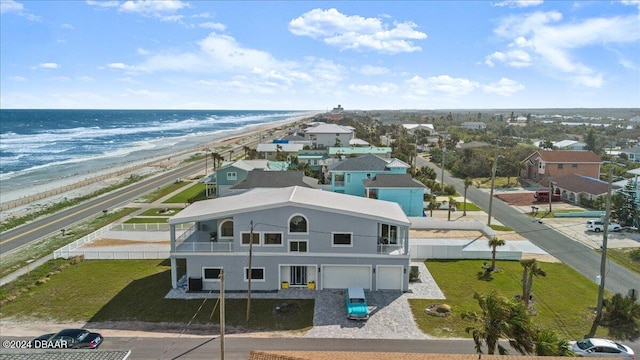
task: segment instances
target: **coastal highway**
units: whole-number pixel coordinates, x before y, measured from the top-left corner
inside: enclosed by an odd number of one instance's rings
[[[204,164],[204,160],[188,164],[182,167],[142,181],[104,195],[46,217],[34,221],[0,234],[0,253],[5,254],[50,234],[57,233],[64,228],[68,228],[73,224],[94,216],[101,215],[103,211],[116,208],[127,204],[146,193],[182,178],[188,177],[198,171],[202,171]]]
[[[492,217],[498,220],[503,224],[512,228],[518,233],[536,245],[590,279],[595,279],[600,272],[601,255],[579,242],[572,239],[544,224],[533,220],[529,216],[516,211],[509,205],[495,197],[492,204]],[[605,288],[614,293],[621,293],[626,295],[630,288],[640,290],[640,276],[609,260],[607,264],[607,274],[605,280]],[[489,193],[470,186],[467,190],[467,199],[477,205],[485,211],[489,209]],[[452,184],[460,194],[464,193],[463,180],[451,177],[445,170],[444,176],[446,184]],[[433,168],[438,175],[437,180],[441,179],[441,169],[424,158],[418,157],[417,166],[427,166]]]

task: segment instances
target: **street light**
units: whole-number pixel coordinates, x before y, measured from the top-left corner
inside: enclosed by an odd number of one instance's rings
[[[496,155],[493,162],[492,169],[491,185],[489,202],[488,217],[487,225],[490,226],[491,224],[492,212],[492,208],[494,189],[495,178],[497,169],[497,162],[500,157],[504,158],[504,156],[502,155]]]
[[[208,148],[206,148],[204,149],[205,153],[205,170],[204,174],[205,178],[207,176],[208,166],[208,152],[212,150]]]

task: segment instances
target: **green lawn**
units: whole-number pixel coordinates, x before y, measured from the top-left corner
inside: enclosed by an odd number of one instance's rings
[[[163,298],[170,291],[171,280],[169,262],[157,260],[87,260],[69,267],[52,277],[45,283],[34,287],[13,301],[2,306],[0,316],[4,319],[11,317],[15,319],[31,320],[36,319],[56,321],[81,321],[86,322],[115,321],[165,322],[187,324],[196,313],[194,324],[219,323],[219,311],[215,299],[207,299],[199,313],[198,308],[203,304],[203,300],[180,300]],[[262,331],[291,330],[304,330],[312,327],[314,300],[304,300],[251,299],[251,321],[246,324],[246,299],[226,299],[226,325],[237,330],[246,329]],[[287,316],[275,316],[272,308],[284,302],[297,305],[298,311]]]
[[[172,193],[189,184],[191,182],[180,181],[176,181],[176,182],[157,189],[146,194],[141,197],[140,199],[146,202],[150,203],[156,201],[165,196]]]
[[[429,270],[446,296],[446,300],[431,300],[413,299],[409,300],[415,320],[421,330],[430,335],[440,337],[470,337],[464,330],[470,324],[461,318],[460,314],[467,311],[480,311],[477,303],[473,298],[474,291],[485,295],[494,289],[510,299],[521,292],[521,282],[522,268],[518,261],[497,261],[497,267],[502,270],[492,274],[490,280],[482,279],[482,260],[468,260],[460,261],[451,260],[447,261],[426,261]],[[563,263],[540,263],[540,267],[547,273],[546,277],[535,278],[533,285],[533,294],[537,313],[532,320],[540,327],[554,330],[562,337],[569,339],[582,338],[589,330],[592,323],[592,313],[590,309],[596,306],[598,286]],[[443,318],[425,315],[424,310],[429,304],[448,303],[452,308],[453,312],[450,316]],[[601,329],[603,336],[606,330]]]
[[[183,203],[181,204],[187,203],[190,199],[198,197],[200,195],[204,195],[205,191],[205,184],[201,183],[196,183],[196,184],[173,196],[165,201],[163,203]]]
[[[466,207],[466,211],[481,211],[482,209],[475,204],[468,201],[467,200]],[[464,207],[465,207],[464,201],[460,201],[457,206],[457,210],[460,211],[464,211]]]

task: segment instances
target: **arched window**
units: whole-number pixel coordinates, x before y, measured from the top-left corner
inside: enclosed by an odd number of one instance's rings
[[[227,220],[223,222],[222,222],[220,226],[220,236],[223,237],[233,237],[234,233],[233,221],[231,220]]]
[[[290,219],[289,228],[289,232],[292,233],[307,233],[308,231],[308,226],[306,218],[300,215],[295,215]]]

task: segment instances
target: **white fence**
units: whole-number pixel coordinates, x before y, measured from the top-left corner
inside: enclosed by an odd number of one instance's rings
[[[477,220],[467,221],[455,221],[437,220],[427,217],[410,217],[411,226],[409,227],[413,230],[452,230],[475,231],[479,231],[489,238],[492,238],[496,236],[496,231],[482,222]]]
[[[134,250],[129,251],[123,250],[127,246],[119,247],[115,251],[105,250],[100,250],[80,249],[81,247],[104,237],[108,232],[121,231],[169,231],[169,224],[152,223],[146,224],[110,224],[98,230],[56,250],[53,253],[54,259],[61,258],[67,258],[75,256],[84,256],[85,259],[163,259],[169,257],[169,251],[157,250],[144,251]],[[187,224],[182,224],[175,227],[179,230],[192,226]]]

